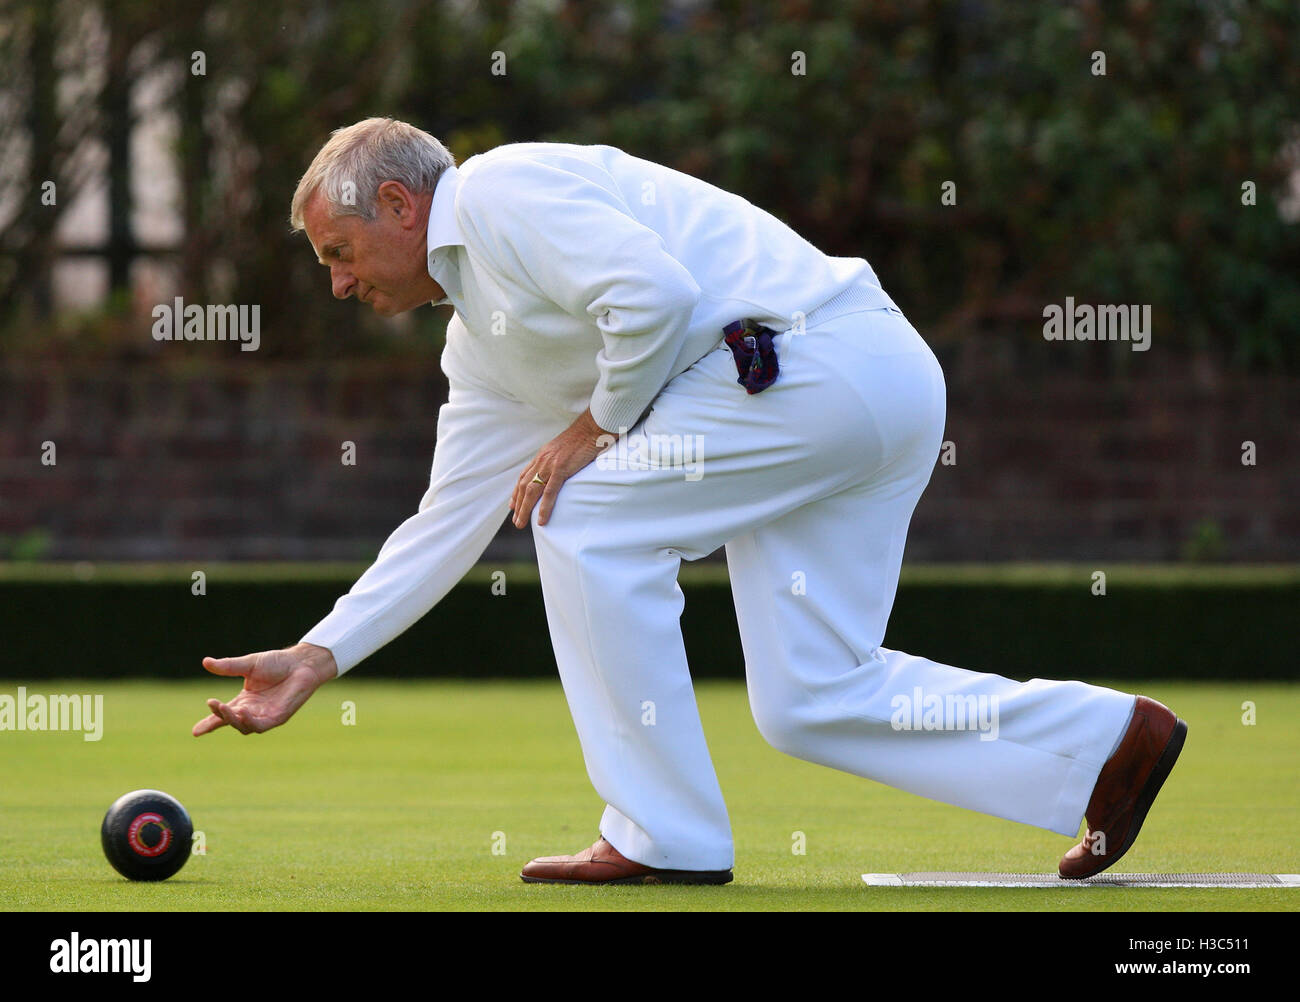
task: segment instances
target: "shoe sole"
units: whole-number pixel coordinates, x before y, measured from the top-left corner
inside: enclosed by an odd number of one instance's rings
[[[606,885],[641,885],[664,884],[689,885],[723,885],[732,881],[733,875],[731,871],[680,871],[664,870],[656,873],[608,880],[592,881],[544,878],[521,875],[521,880],[528,883],[599,886]]]
[[[1110,856],[1106,863],[1090,873],[1078,876],[1060,875],[1061,879],[1074,880],[1086,879],[1104,871],[1119,861],[1135,842],[1151,806],[1175,764],[1185,743],[1188,726],[1182,719],[1176,717],[1176,725],[1166,746],[1143,787],[1136,802],[1128,837],[1117,851]]]

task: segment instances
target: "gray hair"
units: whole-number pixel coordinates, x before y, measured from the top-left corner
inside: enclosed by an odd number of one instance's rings
[[[440,141],[428,133],[404,122],[389,118],[369,118],[335,131],[318,153],[300,180],[292,200],[290,222],[294,231],[304,230],[303,210],[317,190],[322,190],[332,215],[357,215],[368,221],[375,220],[379,185],[390,180],[399,181],[413,193],[432,192],[445,169],[455,165],[455,159]]]

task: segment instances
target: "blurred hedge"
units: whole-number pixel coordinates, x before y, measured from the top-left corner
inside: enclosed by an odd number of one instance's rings
[[[942,662],[1017,678],[1298,680],[1294,619],[1300,599],[1300,567],[1168,568],[1106,567],[1106,595],[1092,595],[1092,568],[1069,566],[909,567],[904,574],[885,644]],[[201,657],[234,655],[293,644],[345,592],[365,565],[204,565],[206,595],[193,596],[190,566],[26,565],[0,565],[0,677],[25,681],[64,677],[202,677]],[[364,676],[547,677],[555,673],[536,568],[479,566],[415,627],[353,670]],[[687,601],[682,626],[695,677],[743,677],[743,664],[725,567],[687,565],[680,577]],[[492,594],[493,573],[504,570],[506,595]]]

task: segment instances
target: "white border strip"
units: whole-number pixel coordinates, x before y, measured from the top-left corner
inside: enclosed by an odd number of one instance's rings
[[[1154,877],[1158,874],[1126,875],[1116,874],[1114,878],[1105,881],[1069,880],[1046,875],[1037,879],[1013,880],[923,880],[905,879],[902,874],[880,873],[863,873],[862,879],[867,886],[952,887],[1051,888],[1087,887],[1154,888],[1202,888],[1255,889],[1289,887],[1300,887],[1300,874],[1272,874],[1276,882],[1266,883],[1248,880],[1214,883],[1179,880],[1180,874],[1169,874],[1170,880],[1138,883],[1115,879],[1124,876]]]

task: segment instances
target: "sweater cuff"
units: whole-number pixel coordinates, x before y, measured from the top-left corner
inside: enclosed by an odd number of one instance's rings
[[[334,657],[338,672],[336,677],[340,677],[385,644],[379,621],[373,620],[358,627],[349,627],[342,617],[332,623],[335,618],[332,613],[310,630],[300,641],[328,649]]]
[[[593,418],[598,426],[605,431],[618,435],[624,434],[632,428],[649,408],[650,401],[644,402],[611,393],[598,385],[591,398],[590,409]]]

